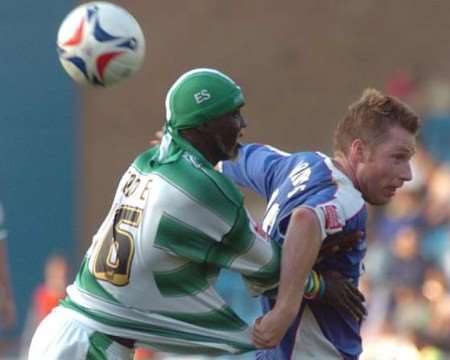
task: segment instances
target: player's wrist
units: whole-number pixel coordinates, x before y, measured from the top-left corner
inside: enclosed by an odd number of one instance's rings
[[[293,293],[293,292],[288,293],[286,291],[282,297],[278,296],[274,308],[272,309],[280,318],[289,319],[293,319],[297,315],[303,298],[297,288],[297,290]],[[298,297],[297,295],[298,292]]]
[[[300,307],[300,303],[296,303],[291,301],[287,302],[281,302],[281,304],[278,300],[277,303],[275,307],[274,307],[272,311],[276,317],[278,319],[282,322],[288,322],[290,323],[295,317],[298,313]]]
[[[304,298],[309,300],[313,300],[322,298],[325,292],[326,285],[323,277],[318,271],[312,270],[309,275],[305,283],[304,294]]]

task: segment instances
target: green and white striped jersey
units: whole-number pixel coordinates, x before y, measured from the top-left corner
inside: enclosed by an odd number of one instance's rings
[[[82,322],[103,333],[135,339],[140,346],[146,346],[168,352],[212,354],[235,353],[253,350],[248,326],[223,300],[213,287],[221,267],[240,272],[252,295],[257,295],[278,285],[280,250],[276,243],[262,238],[256,233],[243,204],[242,195],[230,181],[212,168],[200,154],[187,151],[175,162],[159,166],[154,170],[148,165],[154,150],[149,150],[138,157],[121,179],[110,211],[94,238],[75,281],[68,289],[68,296],[61,305],[74,310],[74,315]]]

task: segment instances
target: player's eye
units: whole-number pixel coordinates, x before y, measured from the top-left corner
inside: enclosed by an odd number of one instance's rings
[[[393,157],[395,160],[400,161],[406,160],[410,157],[406,154],[402,153],[397,153],[399,154],[394,154]]]

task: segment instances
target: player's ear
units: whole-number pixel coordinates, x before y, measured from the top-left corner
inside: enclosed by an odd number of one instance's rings
[[[354,164],[355,163],[363,162],[365,159],[365,153],[367,149],[366,150],[367,147],[361,139],[354,139],[350,147],[350,158]]]

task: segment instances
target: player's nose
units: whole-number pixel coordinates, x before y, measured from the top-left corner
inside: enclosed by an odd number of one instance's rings
[[[241,115],[240,120],[240,128],[243,129],[247,127],[248,126],[248,122],[246,118],[245,117]]]

